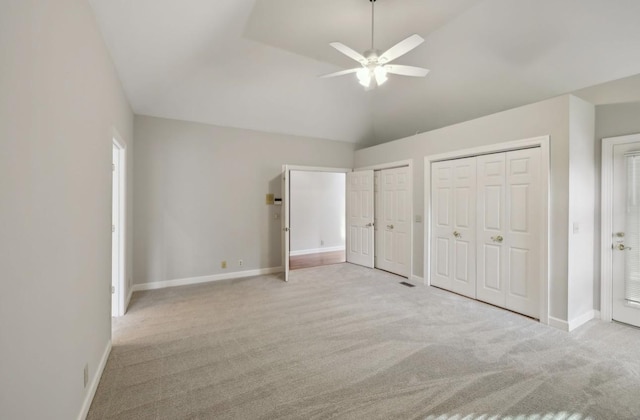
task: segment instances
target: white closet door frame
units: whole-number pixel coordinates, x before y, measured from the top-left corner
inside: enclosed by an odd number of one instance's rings
[[[342,168],[320,167],[302,166],[290,165],[286,164],[282,166],[282,208],[281,212],[282,214],[282,269],[284,273],[284,278],[287,282],[289,277],[290,237],[290,213],[289,209],[290,201],[290,191],[289,187],[290,183],[291,171],[323,172],[342,173],[352,172],[352,169]],[[346,218],[346,209],[345,216]]]
[[[362,167],[356,167],[353,171],[366,170],[371,170],[375,171],[387,169],[392,169],[402,167],[409,167],[409,189],[412,193],[408,195],[409,201],[408,206],[410,210],[410,247],[409,251],[410,261],[409,260],[410,270],[408,280],[420,283],[424,282],[423,278],[414,275],[413,259],[414,243],[413,245],[414,233],[414,228],[415,220],[413,204],[415,191],[413,189],[413,159],[409,159],[407,160],[397,161]]]
[[[606,138],[602,139],[601,207],[601,294],[600,317],[603,321],[612,322],[613,296],[613,281],[612,277],[613,263],[613,258],[611,250],[613,230],[613,208],[612,204],[613,200],[613,158],[614,146],[636,142],[640,142],[640,134]]]
[[[427,156],[424,159],[424,214],[423,218],[425,227],[424,238],[424,259],[423,266],[425,275],[424,284],[430,285],[430,268],[431,196],[431,163],[434,162],[516,150],[534,147],[540,147],[541,151],[540,158],[540,208],[548,210],[540,212],[540,259],[539,264],[540,274],[540,323],[549,325],[549,252],[550,248],[549,239],[549,196],[550,190],[549,165],[550,157],[549,150],[550,137],[545,135],[540,137],[500,143]]]

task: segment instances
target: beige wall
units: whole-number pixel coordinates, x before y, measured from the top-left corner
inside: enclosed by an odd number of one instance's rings
[[[114,126],[128,143],[132,138],[132,114],[101,37],[88,2],[81,0],[38,1],[34,0],[11,0],[0,2],[0,220],[0,267],[2,290],[0,299],[0,419],[74,419],[80,414],[89,389],[83,387],[83,367],[88,364],[90,381],[96,379],[97,368],[111,336],[111,181],[112,131]]]
[[[437,130],[420,134],[388,143],[356,151],[355,158],[355,166],[360,167],[408,159],[413,159],[414,167],[414,214],[424,214],[424,156],[471,148],[479,146],[549,135],[551,159],[550,165],[551,185],[551,256],[550,315],[560,320],[567,320],[568,310],[568,237],[569,200],[569,129],[570,95],[560,97],[517,108]],[[413,262],[413,274],[423,277],[424,223],[414,223]]]
[[[283,164],[350,168],[353,164],[354,144],[229,128],[141,116],[135,118],[135,235],[134,246],[135,262],[134,273],[135,283],[150,283],[281,266],[281,220],[274,217],[282,212],[282,207],[265,205],[265,194],[272,193],[281,198],[281,172]],[[224,259],[229,263],[228,269],[222,269],[220,263]],[[244,261],[243,268],[237,265],[239,258]]]
[[[595,244],[594,240],[596,232],[595,213],[595,193],[599,183],[596,179],[596,164],[594,152],[595,136],[595,106],[575,96],[570,96],[570,201],[568,234],[569,240],[568,288],[568,320],[574,320],[600,306],[594,300],[594,289],[599,286],[599,274],[595,273],[592,262],[595,257]]]

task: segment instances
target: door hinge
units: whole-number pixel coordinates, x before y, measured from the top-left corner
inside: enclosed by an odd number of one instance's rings
[[[112,233],[115,233],[116,229],[115,225],[112,225]]]
[[[115,294],[115,286],[111,286],[111,293],[114,294]]]
[[[114,165],[116,164],[112,164],[112,171],[115,171],[116,166]]]

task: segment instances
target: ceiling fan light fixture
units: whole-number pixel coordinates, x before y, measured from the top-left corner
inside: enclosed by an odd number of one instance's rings
[[[374,74],[376,81],[377,85],[380,86],[386,82],[388,80],[387,73],[386,69],[382,66],[377,66],[374,70]]]
[[[356,74],[360,84],[365,87],[369,88],[371,81],[371,77],[370,70],[367,68],[362,67],[364,68],[359,69]]]

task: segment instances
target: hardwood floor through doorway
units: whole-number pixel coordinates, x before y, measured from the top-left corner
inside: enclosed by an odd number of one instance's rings
[[[333,252],[328,252],[295,256],[290,256],[290,269],[293,270],[304,268],[314,267],[326,265],[342,263],[346,261],[346,251],[331,251]]]

